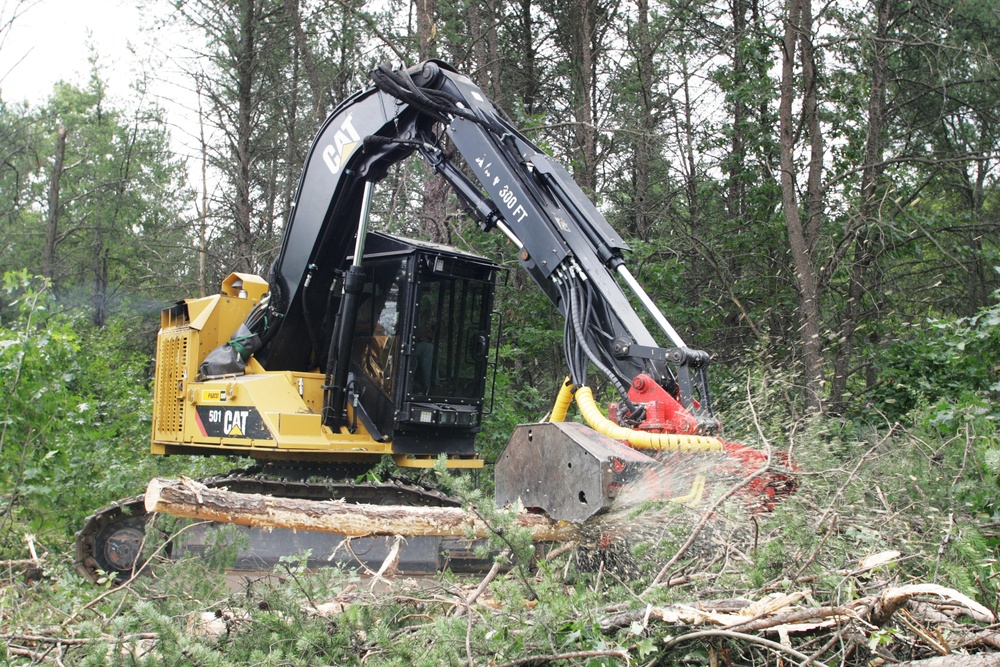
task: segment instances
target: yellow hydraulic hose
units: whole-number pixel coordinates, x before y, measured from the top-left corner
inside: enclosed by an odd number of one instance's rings
[[[664,451],[691,452],[703,453],[723,450],[722,439],[712,437],[639,431],[620,426],[605,417],[597,406],[590,387],[578,387],[575,393],[576,401],[586,422],[597,431],[616,440],[627,440],[634,448]]]
[[[567,415],[570,404],[571,405],[575,391],[575,387],[569,377],[567,377],[560,389],[550,415],[549,422],[564,422]]]

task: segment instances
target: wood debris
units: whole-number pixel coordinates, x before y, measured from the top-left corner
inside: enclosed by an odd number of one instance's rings
[[[952,655],[956,649],[988,646],[1000,649],[1000,634],[993,626],[960,633],[953,617],[963,615],[979,623],[997,623],[993,612],[954,589],[934,584],[914,584],[890,588],[878,594],[859,599],[841,606],[803,605],[809,595],[804,591],[787,594],[773,594],[739,605],[730,599],[718,604],[710,602],[645,607],[608,616],[599,624],[603,633],[612,634],[624,628],[630,628],[635,635],[644,632],[652,622],[692,628],[719,628],[726,631],[742,633],[760,632],[777,634],[784,644],[788,644],[787,637],[792,634],[813,633],[826,629],[855,627],[857,636],[865,636],[889,622],[889,616],[895,615],[901,627],[941,655]],[[931,628],[928,619],[948,624],[945,629]],[[945,603],[951,614],[933,610]],[[927,601],[928,596],[936,599],[936,603]]]

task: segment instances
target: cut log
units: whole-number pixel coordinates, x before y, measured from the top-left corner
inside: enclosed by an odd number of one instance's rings
[[[474,514],[458,507],[436,507],[353,504],[342,501],[314,501],[230,492],[223,489],[209,488],[190,479],[170,480],[155,477],[147,487],[144,501],[146,510],[178,517],[258,527],[268,527],[333,533],[351,537],[394,536],[488,537],[491,533],[489,526]],[[559,542],[580,539],[574,524],[554,521],[546,516],[521,512],[515,517],[516,524],[529,530],[534,541]]]

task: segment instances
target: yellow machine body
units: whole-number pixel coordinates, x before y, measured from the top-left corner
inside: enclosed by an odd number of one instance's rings
[[[267,371],[251,356],[243,374],[213,379],[199,379],[198,370],[208,353],[227,342],[268,290],[268,283],[257,275],[233,273],[223,281],[221,294],[197,299],[188,299],[162,311],[157,349],[151,453],[158,455],[237,455],[263,460],[286,460],[323,463],[373,463],[390,454],[401,467],[432,467],[438,458],[395,453],[392,442],[375,440],[360,421],[334,431],[322,423],[324,373],[315,372]],[[447,467],[480,468],[484,464],[478,457],[450,457]]]

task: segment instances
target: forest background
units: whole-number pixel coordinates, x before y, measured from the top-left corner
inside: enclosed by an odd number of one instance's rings
[[[226,470],[230,462],[155,460],[147,454],[152,356],[159,308],[180,298],[212,293],[230,270],[265,273],[278,248],[305,155],[318,127],[337,102],[368,83],[367,72],[386,60],[396,65],[439,57],[472,77],[534,142],[563,162],[631,246],[630,267],[690,345],[711,350],[713,394],[730,438],[769,438],[786,449],[847,460],[877,441],[931,461],[953,452],[964,475],[921,484],[921,494],[944,493],[980,549],[976,567],[987,567],[998,502],[997,394],[1000,390],[1000,193],[997,189],[1000,164],[1000,11],[992,0],[883,0],[813,4],[808,0],[634,0],[386,0],[192,0],[170,4],[167,21],[192,35],[191,49],[176,54],[197,102],[196,156],[173,153],[170,121],[146,93],[151,80],[136,80],[130,97],[111,97],[97,57],[87,80],[60,82],[43,104],[0,98],[0,510],[0,558],[19,558],[27,531],[55,552],[69,552],[72,532],[93,508],[139,491],[155,473]],[[496,408],[479,440],[486,460],[495,459],[514,424],[541,418],[564,375],[560,317],[518,268],[514,252],[499,237],[480,234],[421,164],[413,160],[398,166],[380,186],[375,214],[382,229],[464,247],[495,258],[511,269],[497,301],[504,320]],[[969,592],[995,605],[996,589],[968,583],[993,575],[962,570]],[[0,35],[14,28],[23,2],[15,2]]]

